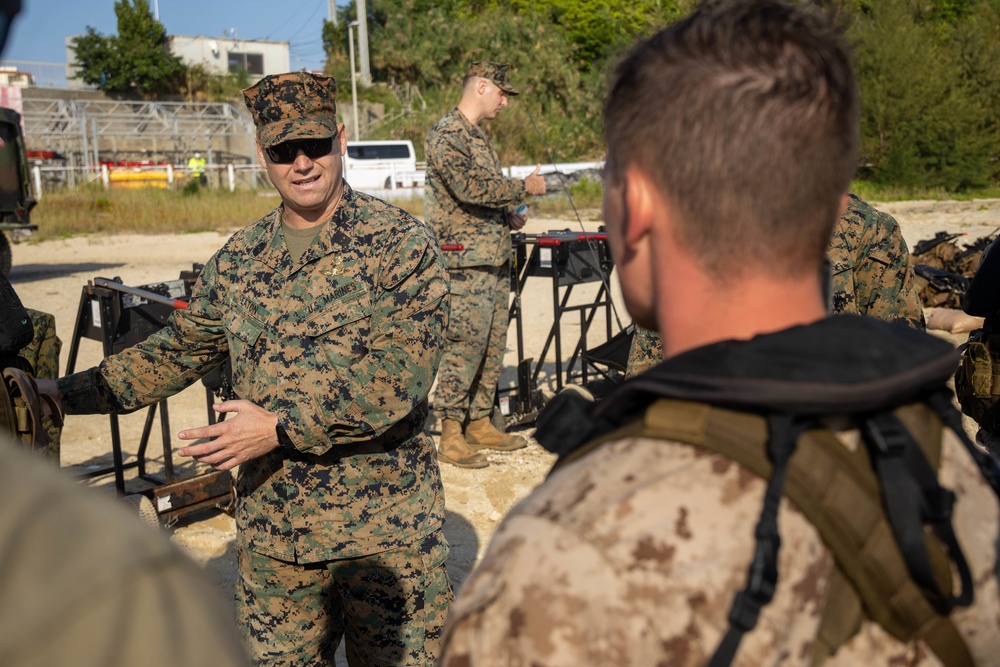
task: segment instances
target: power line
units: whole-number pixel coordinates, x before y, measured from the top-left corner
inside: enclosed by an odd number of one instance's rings
[[[265,36],[264,39],[269,39],[271,35],[279,33],[287,24],[297,16],[299,12],[295,12],[290,14],[288,18],[280,26],[269,33],[269,35]]]
[[[307,27],[315,16],[320,8],[320,4],[318,2],[317,4],[307,20],[288,40],[289,42],[293,39]]]

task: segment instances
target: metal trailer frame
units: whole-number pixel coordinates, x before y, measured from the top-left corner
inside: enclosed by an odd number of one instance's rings
[[[166,399],[147,407],[146,417],[135,460],[125,461],[118,416],[109,414],[113,465],[84,473],[79,477],[89,479],[113,474],[117,494],[132,499],[138,494],[152,501],[157,521],[164,525],[171,525],[182,516],[207,509],[232,510],[235,498],[233,479],[229,471],[215,471],[179,478],[174,469],[169,422],[168,403]],[[83,287],[67,363],[66,374],[73,374],[81,339],[86,338],[101,341],[105,357],[142,339],[162,324],[159,320],[174,309],[187,306],[184,300],[145,289],[126,286],[115,280],[96,278]],[[163,448],[163,477],[152,474],[147,467],[147,450],[157,412],[160,416],[160,429]],[[137,490],[128,488],[124,476],[125,470],[137,469],[139,478],[153,487]],[[182,273],[178,282],[183,281],[188,292],[198,271],[197,265],[194,271]],[[206,396],[210,418],[213,393],[206,383]],[[137,502],[141,514],[146,515],[143,507]]]

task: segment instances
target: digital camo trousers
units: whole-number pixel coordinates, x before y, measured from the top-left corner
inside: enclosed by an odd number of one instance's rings
[[[509,319],[510,267],[509,261],[501,266],[452,269],[450,273],[451,282],[449,323],[446,335],[447,340],[437,376],[437,386],[433,402],[435,411],[442,420],[472,421],[489,416],[492,410],[505,352]]]
[[[236,590],[237,621],[256,665],[271,667],[324,667],[334,665],[334,656],[341,639],[345,637],[347,658],[351,667],[393,665],[417,667],[436,664],[441,648],[441,637],[453,594],[445,566],[449,548],[440,529],[408,546],[368,556],[297,565],[243,549],[239,551],[239,577]]]

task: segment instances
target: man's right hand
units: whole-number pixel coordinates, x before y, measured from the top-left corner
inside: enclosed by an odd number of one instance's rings
[[[533,172],[524,179],[525,189],[528,194],[536,196],[545,194],[546,190],[546,182],[544,178],[539,175],[540,169],[540,164],[538,164]]]

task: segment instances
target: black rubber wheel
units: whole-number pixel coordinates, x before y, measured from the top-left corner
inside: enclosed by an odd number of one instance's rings
[[[123,501],[130,505],[144,523],[151,526],[159,528],[161,524],[156,510],[152,500],[143,494],[130,494],[123,497]]]
[[[6,234],[0,231],[0,274],[8,277],[12,264],[12,251],[10,242]]]

